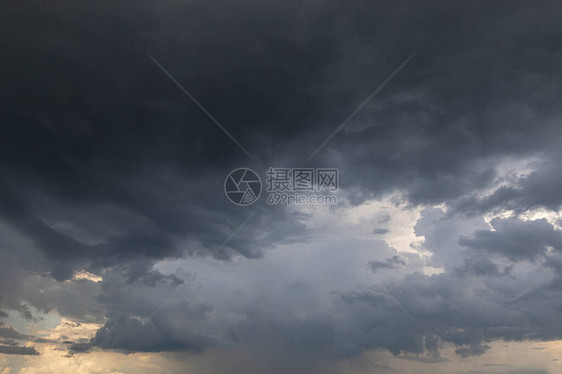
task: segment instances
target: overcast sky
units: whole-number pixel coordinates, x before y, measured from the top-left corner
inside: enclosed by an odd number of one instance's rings
[[[562,373],[562,72],[562,4],[557,1],[259,1],[187,0],[131,1],[4,1],[0,15],[2,50],[0,84],[0,373],[211,373]],[[265,173],[270,168],[338,168],[337,204],[268,205]],[[236,168],[252,168],[262,179],[262,195],[246,207],[233,204],[225,194],[225,178]]]

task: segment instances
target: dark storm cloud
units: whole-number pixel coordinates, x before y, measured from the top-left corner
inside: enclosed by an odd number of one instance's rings
[[[4,338],[15,339],[24,339],[27,337],[19,333],[11,327],[0,327],[0,337]]]
[[[152,267],[156,261],[197,254],[227,260],[237,256],[256,258],[277,245],[307,240],[310,234],[301,215],[260,205],[244,208],[232,206],[223,195],[224,177],[234,167],[298,166],[406,57],[417,51],[417,55],[368,106],[313,159],[311,165],[339,167],[343,189],[351,191],[354,204],[399,189],[410,204],[449,203],[455,213],[481,213],[496,209],[558,208],[562,201],[560,169],[556,162],[560,147],[559,104],[562,31],[558,25],[562,8],[558,2],[457,3],[448,1],[228,3],[205,1],[150,3],[53,1],[46,5],[24,1],[6,4],[0,18],[7,53],[3,62],[0,152],[0,255],[0,306],[33,318],[22,299],[44,312],[56,309],[61,315],[98,322],[109,316],[91,342],[77,342],[70,351],[83,352],[93,347],[129,351],[200,350],[237,342],[284,349],[301,356],[348,357],[376,347],[394,352],[437,353],[437,339],[459,345],[459,355],[479,354],[487,339],[561,338],[557,300],[560,296],[560,281],[539,279],[523,291],[507,280],[511,268],[485,255],[503,256],[515,263],[542,258],[550,271],[560,265],[547,251],[562,249],[561,233],[546,221],[493,220],[494,232],[477,226],[468,233],[451,230],[459,217],[445,217],[436,210],[426,210],[415,231],[426,237],[425,248],[433,254],[431,264],[452,272],[431,277],[416,273],[394,283],[390,290],[420,322],[412,320],[380,293],[338,291],[333,313],[283,315],[277,308],[253,302],[235,313],[239,320],[214,320],[215,306],[197,302],[159,308],[163,295],[187,282],[180,276],[163,274]],[[255,165],[159,71],[143,53],[143,48],[156,57],[260,161]],[[533,172],[497,189],[499,161],[539,157]],[[65,282],[80,268],[103,275],[103,282]],[[373,269],[405,265],[400,257],[371,263]],[[483,281],[478,293],[462,292]],[[34,348],[3,347],[33,354]],[[211,330],[199,331],[209,320],[216,324]],[[480,192],[492,188],[492,194],[482,198]]]
[[[387,349],[394,353],[421,354],[426,351],[438,358],[442,342],[458,345],[458,354],[462,357],[482,354],[490,340],[499,339],[518,341],[528,339],[547,340],[562,336],[558,302],[561,296],[560,278],[548,273],[539,265],[522,278],[521,273],[506,277],[481,265],[472,266],[472,271],[457,272],[456,263],[450,265],[451,272],[430,277],[416,272],[386,286],[387,290],[404,305],[413,318],[403,312],[377,287],[368,291],[350,291],[343,285],[344,290],[334,291],[329,303],[314,304],[316,290],[301,284],[290,289],[290,295],[271,290],[265,298],[255,294],[255,299],[239,300],[240,294],[229,300],[230,307],[224,310],[211,304],[166,305],[148,321],[143,322],[127,316],[127,309],[137,315],[149,315],[155,307],[138,307],[129,302],[130,290],[111,296],[125,304],[120,316],[112,317],[96,335],[86,348],[151,351],[170,350],[198,351],[210,347],[226,347],[232,344],[256,347],[270,354],[274,351],[278,357],[290,357],[300,362],[322,358],[339,358],[352,357],[371,349]],[[431,248],[438,253],[444,249],[455,250],[450,256],[472,259],[473,252],[463,253],[461,246],[453,247],[439,235],[443,230],[456,239],[455,225],[462,227],[462,221],[443,220],[443,226],[422,224],[417,228],[419,235],[435,238]],[[438,219],[433,209],[428,209],[427,215],[433,219]],[[191,297],[178,295],[178,301]],[[551,258],[551,267],[555,268],[555,259]],[[108,285],[117,285],[108,277]]]
[[[516,218],[504,219],[495,218],[489,223],[494,227],[494,231],[488,230],[479,230],[474,233],[474,238],[470,238],[462,237],[459,241],[460,244],[475,250],[484,250],[492,254],[501,254],[514,261],[527,260],[534,260],[539,256],[544,255],[551,249],[558,251],[562,251],[562,232],[556,229],[544,219],[532,221],[522,221]]]
[[[188,303],[184,303],[175,308],[164,310],[149,321],[144,323],[134,318],[121,316],[108,318],[104,326],[96,332],[92,342],[92,346],[108,349],[117,349],[129,351],[157,352],[162,351],[185,350],[200,352],[206,347],[212,346],[213,342],[209,337],[201,335],[197,332],[199,327],[204,321],[208,313],[212,312],[212,307],[205,305],[194,306]]]
[[[245,236],[233,238],[225,249],[219,245],[247,216],[245,211],[231,207],[222,194],[222,181],[227,170],[250,160],[141,53],[149,49],[244,145],[265,162],[284,160],[291,165],[306,157],[334,125],[408,55],[421,46],[422,51],[392,83],[391,87],[326,148],[315,162],[334,162],[333,153],[343,149],[349,157],[338,162],[350,187],[361,186],[367,196],[390,189],[407,187],[411,202],[441,201],[459,197],[492,182],[495,174],[489,159],[511,154],[515,144],[520,155],[530,154],[555,141],[556,125],[545,122],[554,112],[552,96],[556,88],[541,69],[556,59],[557,33],[550,37],[551,45],[534,45],[543,35],[556,31],[548,21],[529,38],[516,41],[526,17],[526,8],[514,7],[512,13],[484,3],[459,9],[443,1],[424,6],[408,1],[399,6],[388,3],[300,3],[215,6],[203,2],[142,5],[131,14],[127,3],[91,5],[58,1],[45,8],[31,3],[10,4],[3,16],[11,53],[6,62],[4,87],[11,92],[4,107],[2,207],[3,218],[35,242],[50,262],[50,272],[58,279],[67,279],[78,266],[98,270],[115,262],[141,255],[155,260],[198,251],[181,245],[190,238],[202,243],[203,252],[226,259],[235,254],[258,258],[266,246],[304,235],[304,229],[283,213],[268,211]],[[281,232],[274,224],[282,225],[284,234],[256,243],[257,232]],[[75,233],[61,231],[60,226],[76,218]],[[514,48],[523,48],[519,59],[506,60]],[[527,97],[528,85],[536,85],[537,97]],[[94,211],[97,228],[93,228],[86,211]],[[464,29],[478,18],[479,30]],[[542,14],[547,9],[538,5],[531,11]],[[502,35],[488,37],[501,27]],[[539,60],[531,52],[538,50],[543,58]],[[85,244],[85,235],[94,241]]]
[[[438,341],[449,342],[459,346],[456,353],[463,357],[483,354],[488,348],[485,343],[492,339],[521,340],[529,338],[547,340],[560,335],[556,301],[561,292],[544,286],[531,293],[535,298],[521,298],[512,303],[508,294],[503,295],[492,287],[490,292],[480,287],[473,295],[459,294],[467,280],[444,275],[431,278],[418,274],[409,277],[390,291],[415,317],[415,321],[403,313],[382,293],[349,292],[340,294],[327,313],[318,313],[303,317],[284,308],[283,313],[267,307],[247,305],[238,318],[221,325],[220,335],[211,335],[208,322],[203,321],[200,313],[179,313],[184,308],[168,308],[167,316],[158,316],[157,323],[140,321],[127,317],[111,318],[96,335],[90,346],[108,349],[149,351],[172,350],[190,350],[199,351],[209,347],[226,346],[233,343],[271,349],[294,358],[339,358],[356,356],[369,349],[387,349],[396,354],[403,353],[421,354],[426,350],[438,356]],[[198,334],[192,331],[198,325]],[[508,281],[500,287],[508,287]],[[530,321],[525,327],[523,321]]]
[[[9,346],[0,345],[0,353],[4,354],[25,355],[39,355],[39,354],[34,347]]]
[[[507,186],[501,187],[494,191],[491,195],[484,198],[479,198],[471,196],[462,199],[456,205],[456,210],[469,213],[476,212],[484,212],[492,210],[512,210],[518,213],[524,212],[531,209],[544,208],[555,211],[559,209],[562,203],[562,174],[560,166],[557,160],[561,157],[558,151],[551,154],[551,160],[536,165],[539,169],[525,176],[518,179],[513,186]]]
[[[463,265],[458,268],[457,271],[459,274],[464,275],[468,274],[480,276],[500,276],[509,274],[511,268],[507,266],[501,271],[496,263],[490,259],[487,255],[483,254],[477,254],[473,256],[468,257],[463,260]]]
[[[264,231],[261,222],[280,232],[278,225],[291,232],[290,238],[299,238],[305,230],[283,212],[262,211],[243,236],[231,239],[225,246],[220,244],[249,216],[246,210],[234,208],[225,198],[222,187],[226,173],[232,168],[248,161],[224,135],[171,85],[141,51],[151,42],[144,40],[147,31],[133,24],[149,16],[151,7],[138,20],[121,5],[106,3],[101,12],[86,4],[73,4],[63,1],[46,8],[31,4],[9,5],[3,17],[12,53],[6,64],[5,90],[11,92],[2,111],[2,119],[5,124],[2,152],[4,159],[0,203],[4,219],[30,239],[40,248],[54,277],[61,280],[68,279],[76,268],[83,267],[96,271],[130,257],[143,256],[155,260],[165,257],[197,252],[227,259],[238,253],[248,257],[260,257],[265,247],[289,240],[287,235],[267,234],[261,244],[252,239],[254,230]],[[209,88],[207,78],[212,72],[202,73],[201,68],[215,66],[200,58],[194,75],[199,81],[190,85],[212,108],[226,97],[210,98],[203,88]],[[221,35],[211,35],[199,45],[205,47],[221,40]],[[238,78],[237,67],[224,65],[235,80],[246,76],[245,72]],[[253,125],[235,117],[229,125],[236,129],[242,123],[248,127]],[[164,17],[170,17],[175,11],[164,6]],[[236,133],[242,138],[250,132],[241,127]],[[157,18],[143,25],[165,25]],[[261,93],[250,93],[249,101],[263,97]],[[194,14],[198,12],[200,4],[185,9]],[[287,80],[279,77],[278,90]],[[60,230],[61,225],[70,226],[68,231]],[[216,86],[211,92],[225,92]],[[157,27],[148,32],[159,35]],[[115,18],[108,17],[106,11],[113,12]],[[193,27],[208,27],[204,22]],[[276,58],[270,55],[269,66]],[[188,247],[183,241],[193,241]]]
[[[487,352],[491,347],[486,345],[474,345],[467,347],[459,348],[455,350],[455,353],[463,358],[467,358],[473,356],[480,356]]]
[[[446,275],[430,278],[418,275],[409,277],[399,285],[400,289],[390,288],[390,292],[403,303],[417,320],[411,325],[401,323],[393,326],[391,335],[387,337],[381,333],[384,325],[396,323],[398,317],[392,315],[392,305],[388,305],[388,312],[382,315],[380,320],[377,316],[388,301],[383,297],[376,298],[367,294],[344,297],[346,301],[360,302],[370,306],[371,315],[355,316],[357,323],[368,325],[372,323],[373,329],[379,333],[363,343],[368,347],[383,343],[384,348],[391,349],[392,337],[399,336],[398,347],[405,347],[413,344],[425,335],[438,337],[439,340],[452,343],[459,346],[457,354],[463,356],[483,354],[487,349],[484,343],[492,339],[502,338],[506,340],[522,340],[532,337],[536,339],[548,340],[559,334],[560,317],[556,317],[556,302],[552,301],[560,296],[560,291],[547,284],[529,291],[528,297],[522,297],[515,301],[510,300],[509,294],[501,294],[499,285],[490,284],[488,290],[480,289],[474,296],[459,296],[460,285],[468,281]],[[435,344],[429,344],[426,337],[426,349],[435,351]],[[401,329],[412,329],[417,332],[411,335]],[[522,325],[522,321],[533,321],[527,325]],[[508,280],[500,287],[506,287]],[[357,341],[358,335],[351,339]],[[542,310],[537,310],[538,304]],[[420,345],[419,350],[424,348]]]
[[[137,261],[126,265],[125,276],[128,283],[139,281],[145,285],[151,287],[155,287],[156,283],[168,281],[173,285],[177,286],[183,283],[183,281],[173,274],[167,275],[162,275],[159,271],[152,269],[152,263],[145,261]]]
[[[482,189],[491,187],[497,179],[495,165],[500,159],[539,156],[548,160],[558,159],[560,144],[559,109],[554,99],[560,95],[560,76],[553,77],[552,67],[559,65],[562,33],[547,13],[560,14],[560,7],[545,3],[545,8],[514,7],[509,15],[498,8],[482,6],[476,20],[471,18],[469,9],[447,9],[449,23],[443,35],[432,35],[432,42],[439,43],[442,47],[416,57],[382,97],[374,100],[358,119],[339,135],[325,152],[330,162],[340,162],[344,180],[363,185],[373,196],[387,189],[399,188],[407,191],[411,203],[437,203],[454,201]],[[537,173],[522,180],[520,188],[507,187],[507,193],[501,190],[491,197],[498,204],[526,209],[535,206],[547,206],[554,209],[560,205],[559,168],[553,162],[539,165]],[[532,30],[533,18],[541,13],[544,27]],[[474,209],[469,202],[460,211]],[[493,201],[486,203],[488,209],[494,206]],[[479,24],[470,28],[467,23]]]
[[[40,343],[52,342],[51,340],[35,337],[30,335],[22,334],[16,330],[12,327],[4,327],[0,322],[0,353],[4,354],[25,355],[39,355],[39,352],[33,347],[21,346],[19,345],[21,341],[24,341]]]
[[[93,345],[90,339],[85,341],[81,342],[64,341],[63,343],[66,344],[70,344],[70,346],[68,352],[69,355],[73,355],[79,353],[89,353]]]

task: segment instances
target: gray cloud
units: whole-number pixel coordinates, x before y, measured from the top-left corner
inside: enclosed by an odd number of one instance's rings
[[[401,257],[397,256],[391,256],[393,257],[387,259],[383,262],[379,261],[374,261],[370,262],[370,266],[373,271],[375,271],[378,269],[392,269],[398,266],[402,266],[405,265],[405,262]]]
[[[559,165],[551,160],[559,159],[560,155],[558,151],[554,151],[548,160],[535,165],[539,169],[529,174],[518,178],[510,185],[497,188],[491,195],[484,198],[480,198],[473,196],[469,196],[462,198],[459,202],[455,203],[455,209],[461,212],[470,213],[480,213],[490,211],[512,210],[517,213],[521,213],[531,209],[544,208],[557,212],[562,204],[562,198],[559,192],[562,187],[562,176]]]
[[[4,354],[23,355],[39,355],[39,354],[35,349],[34,347],[9,346],[0,345],[0,353]]]
[[[509,219],[493,219],[490,223],[493,227],[495,231],[487,230],[479,230],[474,233],[474,238],[468,238],[462,237],[459,241],[460,244],[475,250],[484,250],[494,254],[501,254],[514,261],[523,260],[533,260],[541,255],[545,255],[551,248],[557,251],[562,251],[562,233],[544,219],[529,221],[522,221],[515,218]]]
[[[200,352],[213,343],[208,338],[197,333],[198,326],[203,322],[207,313],[211,312],[212,308],[204,305],[192,306],[187,302],[174,309],[166,309],[156,317],[145,323],[131,317],[110,317],[103,327],[96,334],[92,345],[102,348],[117,349],[132,351],[150,351],[154,352],[179,349]]]
[[[560,58],[562,31],[559,25],[560,4],[549,1],[526,4],[452,3],[447,1],[351,2],[216,3],[201,1],[142,4],[103,1],[92,4],[59,0],[43,5],[25,1],[7,4],[0,18],[9,52],[3,68],[0,155],[0,306],[33,322],[32,307],[40,313],[54,311],[75,320],[104,323],[92,340],[75,342],[69,350],[76,353],[97,349],[200,352],[207,348],[246,344],[293,359],[300,364],[316,358],[347,358],[371,349],[438,356],[440,342],[454,343],[460,356],[483,354],[488,340],[556,339],[562,337],[559,312],[562,237],[559,230],[544,220],[526,221],[516,216],[536,207],[557,211],[562,201],[560,157]],[[326,287],[319,280],[296,282],[277,292],[257,292],[264,286],[290,283],[283,276],[258,278],[229,294],[220,288],[236,283],[242,275],[220,282],[199,272],[161,271],[154,264],[204,257],[237,266],[241,257],[262,262],[270,250],[314,241],[306,214],[287,209],[272,209],[262,202],[246,209],[230,205],[222,191],[225,175],[236,167],[251,166],[261,173],[269,165],[298,166],[398,64],[416,50],[418,55],[309,164],[340,168],[342,187],[354,204],[400,190],[407,206],[445,204],[449,211],[426,207],[414,229],[430,256],[416,261],[383,248],[369,264],[372,270],[386,269],[384,285],[415,316],[413,321],[377,290],[356,288],[350,279]],[[144,56],[143,48],[158,58],[245,147],[258,157],[255,165]],[[500,164],[538,158],[529,175],[502,177]],[[104,277],[102,282],[68,280],[81,268]],[[491,231],[481,214],[514,210],[516,217],[493,220]],[[214,292],[195,300],[193,276]],[[188,289],[186,298],[162,302],[174,289]],[[422,274],[424,265],[441,268],[445,273],[429,276]],[[6,346],[1,349],[36,354],[34,348]],[[371,233],[391,235],[392,229],[371,229]],[[307,271],[315,275],[326,255]],[[4,335],[18,333],[2,326]],[[231,235],[248,219],[238,235]]]
[[[473,356],[480,356],[487,352],[491,347],[486,345],[473,345],[468,347],[458,348],[455,351],[455,353],[463,358],[467,358]]]
[[[23,335],[19,333],[11,327],[0,327],[0,337],[4,338],[15,339],[24,339],[27,338]]]
[[[491,260],[488,256],[481,254],[477,254],[477,255],[463,259],[463,265],[456,270],[461,274],[471,274],[479,276],[497,276],[508,275],[512,267],[510,266],[504,266],[503,270],[500,270],[498,264]]]
[[[20,340],[29,341],[44,342],[44,339],[39,339],[29,335],[22,334],[17,331],[12,327],[4,327],[0,324],[0,354],[21,355],[39,355],[39,352],[33,347],[27,347],[18,345]]]

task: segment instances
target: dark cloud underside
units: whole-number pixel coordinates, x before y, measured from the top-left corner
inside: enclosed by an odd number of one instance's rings
[[[370,349],[387,349],[394,353],[429,353],[438,360],[440,342],[453,343],[460,358],[485,355],[491,340],[562,339],[559,302],[562,282],[562,237],[558,226],[546,219],[525,219],[524,214],[536,209],[555,214],[562,205],[561,138],[562,5],[557,1],[480,1],[285,1],[281,2],[167,1],[53,1],[47,2],[7,1],[0,15],[3,57],[0,79],[0,306],[34,322],[37,313],[54,311],[74,320],[104,324],[90,341],[70,343],[71,354],[93,350],[202,352],[207,348],[247,345],[295,359],[295,366],[316,358],[349,358]],[[232,205],[223,194],[224,178],[233,168],[248,166],[262,174],[268,166],[340,168],[341,188],[349,199],[347,208],[399,191],[404,206],[424,208],[414,229],[430,257],[400,253],[382,241],[394,233],[390,218],[368,229],[381,246],[367,262],[377,276],[395,274],[385,286],[415,318],[409,318],[380,290],[356,290],[353,281],[343,281],[327,291],[321,282],[299,284],[288,270],[278,277],[258,278],[244,289],[227,292],[197,271],[165,274],[154,265],[180,259],[208,258],[238,265],[241,258],[262,261],[268,250],[312,242],[320,237],[307,223],[308,215],[295,209],[272,209],[262,201],[246,208]],[[304,161],[393,70],[415,51],[415,57],[309,162]],[[258,160],[255,164],[146,56],[149,52]],[[216,290],[208,299],[164,297],[194,285],[195,279]],[[1,344],[0,353],[37,355],[35,348]],[[102,281],[71,280],[79,269],[104,277]],[[2,324],[0,338],[31,339]],[[527,172],[506,175],[502,168],[524,162]],[[232,280],[220,279],[233,288],[245,278],[242,271]],[[484,221],[484,214],[511,213],[510,217]],[[425,265],[443,270],[431,277],[421,273]],[[275,293],[259,292],[263,286],[279,287]],[[321,271],[322,258],[306,275]],[[344,232],[342,241],[360,240]],[[447,206],[447,212],[425,206]]]

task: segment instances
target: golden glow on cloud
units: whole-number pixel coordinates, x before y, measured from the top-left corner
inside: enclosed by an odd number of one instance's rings
[[[87,270],[82,269],[82,270],[76,272],[73,276],[72,280],[77,280],[84,279],[89,280],[93,282],[100,282],[104,279],[102,277],[92,273],[85,271]]]
[[[141,353],[127,354],[101,351],[65,357],[64,353],[52,346],[46,346],[41,351],[41,355],[27,358],[18,372],[6,365],[9,360],[0,356],[0,374],[7,374],[141,374],[156,373],[185,374],[198,373],[223,374],[239,372],[252,373],[264,372],[269,367],[276,364],[257,354],[243,349],[217,350],[211,349],[202,355],[193,355],[178,353]],[[479,357],[460,358],[454,354],[455,346],[443,346],[441,356],[437,359],[421,355],[395,356],[385,351],[370,351],[359,357],[335,361],[319,361],[313,365],[314,371],[329,374],[341,374],[346,373],[369,374],[381,372],[392,372],[426,374],[475,373],[503,373],[538,370],[542,370],[551,373],[558,373],[562,371],[562,341],[553,342],[496,342],[488,343],[492,348]]]

